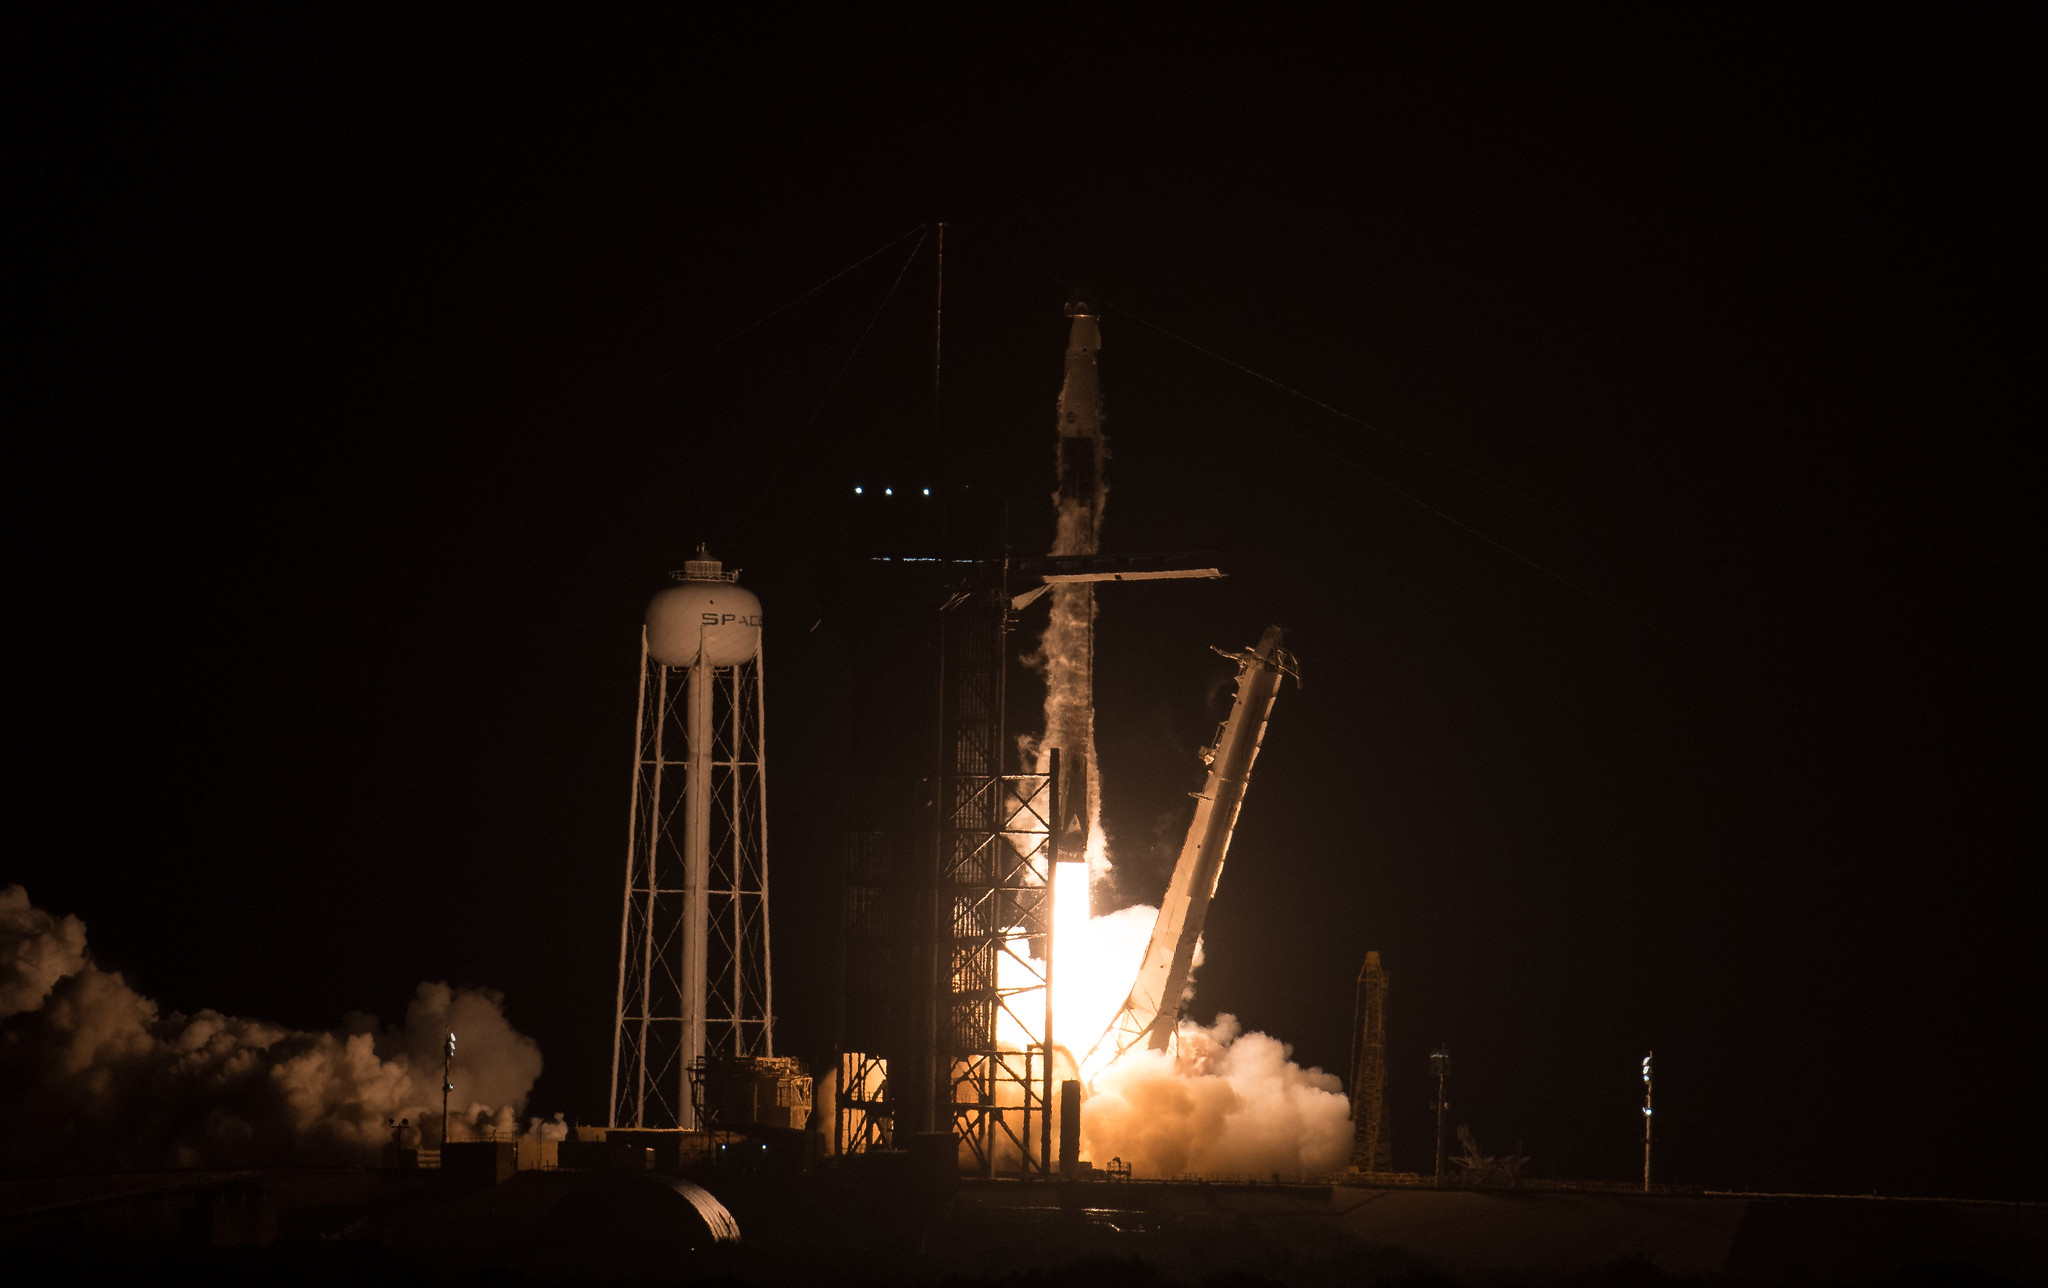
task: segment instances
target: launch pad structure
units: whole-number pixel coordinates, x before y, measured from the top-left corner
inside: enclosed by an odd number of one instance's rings
[[[939,967],[936,1027],[941,1050],[924,1067],[945,1077],[932,1130],[950,1130],[963,1150],[962,1165],[989,1177],[1013,1154],[1018,1171],[1046,1175],[1052,1171],[1052,901],[1058,784],[1051,775],[1006,771],[1008,740],[1004,715],[1011,623],[1007,560],[971,578],[942,610],[940,729],[942,755],[935,820]]]
[[[1014,557],[1003,539],[949,558],[942,524],[940,552],[903,559],[935,611],[937,681],[930,713],[933,740],[919,823],[896,829],[849,831],[831,1132],[835,1153],[907,1150],[978,1177],[1054,1175],[1055,1082],[1086,1079],[1141,1041],[1155,1050],[1171,1046],[1194,953],[1281,677],[1296,673],[1277,626],[1240,654],[1235,705],[1205,757],[1211,771],[1129,1000],[1107,1033],[1080,1031],[1054,1013],[1055,897],[1061,859],[1088,859],[1100,824],[1092,722],[1096,582],[1221,577],[1213,555],[1102,555],[1098,540],[1105,485],[1096,310],[1070,301],[1065,379],[1058,404],[1056,538],[1048,556]],[[769,945],[760,603],[701,548],[649,607],[643,640],[608,1129],[689,1134],[741,1125],[795,1127],[812,1105],[810,1082],[793,1062],[775,1059]],[[1049,618],[1038,649],[1047,683],[1044,732],[1031,765],[1008,726],[1009,679],[1018,614],[1049,596]]]
[[[1276,626],[1252,649],[1224,655],[1239,663],[1237,698],[1206,759],[1211,767],[1174,880],[1129,1001],[1108,1033],[1064,1030],[1051,1000],[1059,955],[1052,908],[1061,861],[1087,858],[1099,823],[1093,728],[1094,586],[1098,582],[1220,577],[1210,555],[1104,555],[1098,550],[1106,451],[1097,365],[1101,337],[1096,309],[1074,299],[1058,415],[1056,537],[1050,555],[917,558],[901,561],[940,575],[934,761],[922,835],[855,829],[845,852],[843,944],[833,1142],[836,1153],[953,1148],[962,1171],[978,1176],[1054,1174],[1054,1084],[1101,1068],[1141,1041],[1158,1050],[1172,1043],[1192,959],[1280,679],[1297,672]],[[1039,650],[1049,693],[1037,764],[1024,766],[1006,722],[1016,616],[1043,596],[1052,602]],[[891,1003],[892,985],[902,986],[908,1006]]]
[[[1281,646],[1282,628],[1268,627],[1256,649],[1225,655],[1238,663],[1237,691],[1232,710],[1203,757],[1210,767],[1203,790],[1197,795],[1194,815],[1130,993],[1104,1034],[1096,1040],[1083,1063],[1084,1069],[1101,1068],[1141,1044],[1153,1050],[1166,1050],[1176,1036],[1182,1001],[1192,970],[1194,953],[1215,891],[1271,711],[1284,676],[1299,674],[1293,658]]]

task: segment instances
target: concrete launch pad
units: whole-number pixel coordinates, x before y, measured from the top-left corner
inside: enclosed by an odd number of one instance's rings
[[[498,1185],[404,1172],[299,1169],[8,1182],[0,1192],[0,1254],[30,1282],[95,1271],[221,1273],[339,1282],[468,1282],[476,1272],[511,1272],[530,1282],[880,1283],[1101,1282],[1371,1283],[1377,1281],[1564,1283],[1587,1274],[1622,1274],[1632,1281],[1802,1285],[1913,1282],[2048,1282],[2048,1205],[1813,1196],[1636,1193],[1559,1189],[1474,1190],[1184,1181],[967,1181],[927,1190],[834,1171],[799,1177],[702,1178],[703,1192],[657,1172],[523,1172]],[[717,1227],[720,1211],[737,1223],[737,1242]]]

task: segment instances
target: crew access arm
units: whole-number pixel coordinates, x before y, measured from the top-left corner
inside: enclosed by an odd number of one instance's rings
[[[1283,675],[1298,674],[1292,657],[1281,646],[1282,628],[1268,627],[1256,649],[1232,655],[1239,663],[1236,697],[1230,714],[1208,754],[1210,770],[1134,984],[1123,1007],[1082,1064],[1091,1076],[1141,1042],[1155,1050],[1166,1049],[1177,1029],[1181,1005],[1208,908],[1214,894],[1251,773]]]

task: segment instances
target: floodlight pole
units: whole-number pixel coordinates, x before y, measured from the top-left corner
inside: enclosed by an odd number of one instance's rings
[[[451,1031],[448,1035],[444,1048],[443,1106],[442,1125],[443,1129],[442,1142],[444,1151],[449,1142],[449,1095],[452,1090],[452,1060],[456,1047],[456,1035]]]
[[[1447,1050],[1439,1046],[1430,1056],[1431,1071],[1437,1082],[1436,1112],[1435,1184],[1439,1187],[1443,1186],[1445,1171],[1445,1141],[1444,1128],[1447,1106],[1445,1093],[1449,1058]]]
[[[1652,1053],[1645,1055],[1641,1065],[1645,1099],[1642,1111],[1643,1116],[1644,1134],[1643,1188],[1647,1194],[1651,1184],[1652,1109]]]

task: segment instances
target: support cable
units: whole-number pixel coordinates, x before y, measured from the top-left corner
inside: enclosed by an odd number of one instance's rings
[[[613,409],[664,384],[690,367],[770,322],[913,236],[928,233],[929,225],[920,224],[875,249],[752,322],[624,395],[613,405]]]
[[[1644,630],[1666,638],[1705,660],[1700,651],[1618,604],[1426,500],[1369,467],[1329,446],[1319,436],[1294,431],[1296,436],[1334,461],[1364,476],[1420,508]],[[1092,303],[1138,323],[1201,354],[1296,397],[1328,413],[1361,426],[1485,482],[1491,483],[1546,508],[1556,508],[1504,483],[1500,483],[1303,392],[1283,382],[1218,353],[1075,284],[991,245],[987,240],[976,239],[1031,271],[1081,295]]]
[[[934,318],[933,343],[932,433],[935,447],[943,435],[942,404],[942,355],[944,283],[944,243],[946,224],[942,221],[936,224]]]
[[[806,422],[781,454],[780,459],[785,463],[794,457],[858,355],[882,314],[887,308],[912,263],[916,260],[927,238],[927,234],[921,235],[902,265],[877,309],[870,318],[853,347],[834,375]],[[745,521],[751,523],[780,471],[767,477]]]
[[[1028,270],[1144,326],[1250,378],[1273,387],[1307,403],[1332,416],[1355,425],[1481,483],[1499,489],[1568,520],[1619,541],[1623,538],[1556,504],[1532,494],[1511,483],[1486,474],[1390,430],[1381,425],[1329,403],[1305,391],[1207,347],[1167,327],[1102,298],[981,238],[974,238]]]

